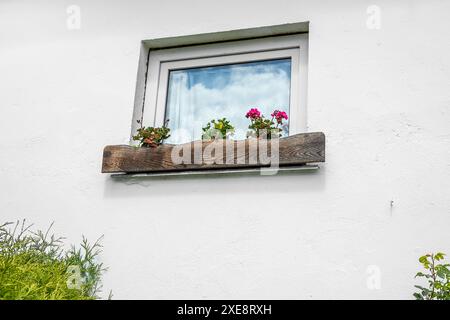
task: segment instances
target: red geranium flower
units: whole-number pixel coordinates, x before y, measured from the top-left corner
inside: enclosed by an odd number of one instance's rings
[[[261,117],[261,115],[260,111],[256,108],[251,108],[246,114],[246,118],[249,118],[253,120]]]
[[[276,110],[270,115],[277,120],[277,123],[281,124],[283,120],[283,119],[288,120],[288,117],[286,113],[287,112]]]

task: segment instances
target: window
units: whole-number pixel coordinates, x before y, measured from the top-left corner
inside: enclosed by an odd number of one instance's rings
[[[290,118],[283,136],[306,131],[307,34],[291,35],[199,45],[187,46],[166,49],[150,50],[148,57],[148,68],[142,109],[142,113],[135,113],[135,120],[141,120],[145,126],[162,126],[167,120],[173,136],[166,142],[178,144],[201,139],[201,128],[212,119],[227,117],[236,128],[235,139],[244,139],[249,122],[244,115],[250,107],[257,107],[268,118],[274,109],[286,111]]]

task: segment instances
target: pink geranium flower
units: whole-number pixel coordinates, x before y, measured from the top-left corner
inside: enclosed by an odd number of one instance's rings
[[[287,112],[276,110],[270,115],[277,120],[277,123],[281,124],[283,120],[283,119],[288,120],[288,117],[286,113]]]
[[[246,118],[249,118],[253,120],[261,117],[261,115],[260,111],[256,108],[251,108],[246,114]]]

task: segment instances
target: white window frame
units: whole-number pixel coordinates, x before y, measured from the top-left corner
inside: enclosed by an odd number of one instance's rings
[[[286,58],[291,58],[291,77],[289,135],[307,131],[307,86],[308,64],[308,34],[297,34],[292,35],[260,38],[249,40],[241,40],[210,44],[197,45],[175,48],[151,50],[148,57],[147,77],[145,87],[145,96],[140,117],[136,119],[136,112],[133,121],[139,120],[146,126],[163,126],[166,108],[169,71],[195,67],[201,67]]]

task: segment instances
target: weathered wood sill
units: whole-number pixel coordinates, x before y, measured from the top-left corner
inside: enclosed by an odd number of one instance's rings
[[[102,173],[156,173],[205,170],[226,170],[226,169],[271,167],[276,166],[282,167],[303,165],[311,163],[325,162],[325,135],[321,132],[298,134],[279,139],[278,146],[278,157],[275,150],[277,146],[276,142],[255,139],[237,140],[220,140],[211,142],[203,141],[195,141],[182,145],[163,144],[155,148],[138,148],[126,145],[113,145],[104,147]],[[179,161],[184,154],[184,162]]]

